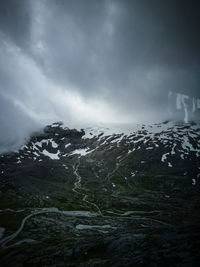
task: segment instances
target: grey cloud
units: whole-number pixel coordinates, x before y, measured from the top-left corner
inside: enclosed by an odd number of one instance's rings
[[[25,139],[34,131],[39,129],[37,124],[33,121],[31,119],[23,110],[14,104],[11,100],[7,99],[1,95],[0,96],[0,123],[1,127],[0,134],[0,153],[10,151],[17,149],[23,144]]]
[[[0,30],[15,43],[22,47],[29,46],[30,33],[31,17],[31,11],[30,0],[23,1],[9,0],[10,1],[5,0],[1,0],[0,3]]]
[[[7,109],[9,114],[7,119],[1,116],[1,123],[8,132],[12,123],[16,129],[20,128],[25,135],[32,130],[30,121],[35,127],[56,120],[64,119],[67,123],[100,121],[106,119],[111,121],[116,117],[119,122],[128,121],[153,121],[167,119],[166,99],[169,91],[184,93],[193,96],[200,96],[199,84],[200,80],[200,66],[199,5],[198,1],[174,0],[129,0],[124,1],[120,0],[66,0],[39,0],[35,1],[15,0],[6,1],[2,0],[0,4],[0,80],[1,114]],[[23,127],[13,124],[16,113],[23,123]]]
[[[71,83],[77,85],[81,93],[87,97],[91,94],[103,95],[117,101],[124,99],[125,103],[121,103],[122,107],[127,105],[126,100],[135,98],[136,94],[140,94],[141,90],[145,93],[147,88],[150,93],[160,95],[160,99],[164,96],[166,91],[172,90],[186,92],[195,95],[199,94],[199,42],[198,28],[199,22],[197,10],[199,5],[192,0],[189,9],[187,1],[153,1],[87,1],[81,2],[63,1],[59,2],[51,1],[50,10],[45,18],[43,39],[46,53],[40,55],[44,63],[44,71],[47,76],[61,84]],[[149,82],[146,76],[154,70],[161,73],[156,75],[157,80]],[[122,98],[116,98],[122,90],[125,91]],[[140,71],[140,78],[135,76]]]

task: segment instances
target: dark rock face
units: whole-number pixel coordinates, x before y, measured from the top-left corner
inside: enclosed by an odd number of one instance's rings
[[[200,233],[199,229],[200,213],[200,126],[195,124],[174,124],[167,122],[162,124],[134,126],[131,131],[127,132],[98,128],[88,128],[80,131],[63,127],[62,123],[57,123],[47,126],[42,133],[36,134],[18,151],[0,156],[0,266],[156,266],[198,266],[200,261],[198,250],[200,243]]]

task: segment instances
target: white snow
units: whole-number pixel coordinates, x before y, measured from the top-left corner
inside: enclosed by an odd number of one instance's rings
[[[38,157],[40,156],[38,153],[34,151],[34,152],[32,153]]]
[[[71,144],[72,143],[69,143],[65,145],[65,148],[69,147]]]
[[[119,144],[122,140],[124,138],[124,134],[120,134],[122,135],[118,136],[109,143],[118,143]]]
[[[57,127],[63,128],[63,122],[56,122],[52,124],[51,125],[52,128]]]
[[[196,185],[196,179],[192,179],[192,185]]]
[[[35,145],[39,145],[37,146],[42,147],[42,144],[44,144],[48,145],[49,139],[44,139],[40,142],[36,142]]]
[[[133,152],[137,149],[135,148],[131,149],[129,149],[128,151],[128,155],[129,154]]]
[[[42,142],[35,142],[35,145],[41,147],[42,147]]]
[[[168,163],[168,167],[172,167],[172,165],[169,161]]]
[[[23,150],[24,148],[28,149],[27,145],[23,145],[23,147],[22,145],[20,149]]]
[[[163,161],[164,163],[167,158],[167,155],[169,155],[169,151],[168,153],[163,154],[161,159],[162,163]]]
[[[42,147],[42,143],[43,144],[49,145],[47,144],[51,143],[51,145],[53,148],[57,148],[58,146],[58,145],[53,139],[53,138],[49,139],[44,139],[39,142],[38,141],[34,143],[32,143],[33,147],[33,148],[37,150],[38,148],[34,146],[37,146],[41,148]]]
[[[175,150],[176,144],[174,144],[172,150],[171,151],[171,155],[174,155],[175,154]]]
[[[51,143],[53,148],[57,148],[58,146],[58,144],[52,139],[50,139]]]
[[[85,134],[82,138],[84,139],[89,138],[95,138],[99,143],[97,148],[110,143],[119,145],[123,138],[126,142],[125,137],[128,139],[129,144],[134,145],[128,148],[128,154],[132,152],[137,149],[138,150],[140,149],[141,143],[146,144],[150,141],[151,142],[147,149],[147,151],[158,147],[163,144],[167,150],[171,149],[171,151],[163,155],[161,159],[162,163],[166,161],[169,155],[171,156],[175,155],[177,151],[181,152],[181,158],[185,159],[189,153],[191,151],[195,152],[197,156],[200,156],[200,144],[198,143],[194,146],[193,139],[198,137],[199,133],[199,125],[191,125],[187,128],[181,124],[177,124],[173,122],[169,122],[167,123],[160,123],[151,125],[147,125],[133,124],[132,125],[102,124],[101,127],[96,127],[84,128]],[[86,154],[87,150],[76,151],[72,153]],[[140,147],[134,146],[139,143]],[[133,146],[134,150],[130,150]],[[114,139],[111,142],[110,139]]]
[[[59,158],[59,156],[58,156],[60,152],[59,149],[55,155],[55,153],[51,153],[49,152],[45,149],[41,152],[46,156],[47,156],[52,159],[54,160],[58,160]]]
[[[35,150],[39,150],[38,147],[36,147],[35,143],[32,142],[32,148]]]
[[[83,149],[77,149],[73,151],[68,155],[70,156],[76,154],[80,154],[78,155],[84,156],[94,151],[95,150],[87,150],[90,148],[85,148]]]

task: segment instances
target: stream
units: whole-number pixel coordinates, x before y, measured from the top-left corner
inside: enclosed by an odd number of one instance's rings
[[[98,205],[94,203],[87,200],[88,196],[87,194],[79,192],[77,190],[84,190],[81,186],[81,177],[78,172],[80,164],[80,160],[81,156],[79,156],[77,162],[73,166],[73,172],[76,178],[72,191],[77,194],[83,196],[82,201],[89,205],[94,207],[98,211],[96,212],[75,210],[71,211],[62,211],[57,208],[53,207],[47,208],[39,208],[30,214],[25,217],[21,222],[21,224],[17,231],[10,235],[0,240],[0,244],[3,248],[7,248],[15,246],[20,244],[24,242],[31,243],[38,242],[32,239],[23,239],[9,246],[6,245],[17,237],[23,229],[25,224],[27,220],[34,216],[47,213],[56,213],[68,216],[81,217],[88,217],[90,218],[100,216],[104,218],[110,218],[114,217],[115,219],[120,218],[118,219],[138,220],[149,221],[153,222],[167,226],[172,226],[161,221],[146,217],[139,216],[135,216],[134,213],[140,213],[140,212],[131,211],[127,211],[123,213],[119,213],[108,211],[108,213],[113,214],[113,216],[103,215]],[[102,228],[114,228],[109,225],[103,226],[93,225],[84,225],[80,224],[75,228],[84,230],[85,229],[94,229],[99,227]],[[16,212],[20,212],[24,210],[17,211],[9,209],[11,211]],[[151,211],[150,214],[154,212],[159,213],[161,211]],[[7,211],[7,209],[0,211],[0,212]],[[116,170],[118,167],[118,162],[116,165]],[[141,216],[143,212],[141,210]]]
[[[94,203],[87,200],[88,195],[83,193],[78,192],[77,189],[81,189],[82,191],[81,184],[81,180],[82,180],[80,175],[78,173],[78,169],[80,165],[80,160],[81,156],[78,157],[78,162],[73,165],[73,170],[74,170],[73,172],[76,178],[77,178],[74,184],[74,189],[73,187],[72,191],[78,194],[83,196],[82,201],[96,208],[97,209],[100,216],[103,216],[101,211],[98,205]]]
[[[11,247],[10,246],[6,246],[6,244],[16,238],[23,229],[25,224],[27,220],[34,216],[47,213],[57,213],[62,214],[67,216],[84,217],[94,217],[98,216],[98,213],[93,213],[89,211],[75,211],[77,210],[71,211],[62,211],[54,207],[50,207],[52,208],[43,208],[39,211],[34,212],[26,216],[22,221],[20,226],[16,232],[0,240],[0,245],[5,248]],[[13,245],[15,244],[11,245],[11,246],[15,246]],[[21,241],[20,241],[21,243],[23,242]],[[18,241],[17,243],[19,243]]]

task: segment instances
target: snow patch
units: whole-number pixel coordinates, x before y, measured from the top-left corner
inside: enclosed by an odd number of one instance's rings
[[[42,152],[44,155],[54,160],[58,160],[59,158],[59,156],[58,156],[60,152],[59,149],[56,154],[54,153],[52,153],[48,152],[45,148]]]
[[[65,145],[65,148],[69,147],[71,144],[72,143],[69,143]]]
[[[196,179],[192,179],[192,185],[196,185]]]
[[[84,156],[94,151],[95,150],[89,150],[89,148],[85,148],[83,149],[77,149],[71,152],[69,155],[70,156],[76,154],[80,154],[78,155]]]
[[[53,148],[57,148],[58,146],[58,144],[52,139],[50,139],[51,143]]]
[[[161,159],[162,163],[163,161],[164,163],[167,158],[167,155],[169,155],[169,151],[168,153],[163,154]]]
[[[38,157],[40,156],[38,153],[34,151],[34,152],[32,153]]]

